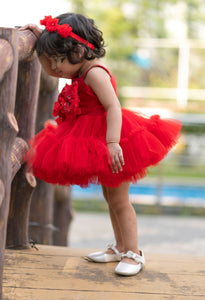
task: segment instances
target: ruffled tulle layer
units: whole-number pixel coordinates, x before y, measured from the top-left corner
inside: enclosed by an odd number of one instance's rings
[[[125,162],[122,173],[113,174],[109,165],[110,156],[107,148],[105,139],[106,135],[106,114],[96,116],[84,115],[67,119],[60,126],[55,126],[48,123],[44,129],[30,142],[31,148],[25,157],[28,167],[33,170],[34,175],[40,179],[53,184],[71,185],[75,184],[83,186],[87,186],[92,183],[97,184],[102,184],[106,186],[115,187],[125,181],[135,182],[146,175],[149,167],[158,164],[166,155],[171,148],[177,143],[181,126],[179,121],[167,119],[161,119],[157,114],[150,118],[122,109],[123,119],[120,144],[122,148]]]

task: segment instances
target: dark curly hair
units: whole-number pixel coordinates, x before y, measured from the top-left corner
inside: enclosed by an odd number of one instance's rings
[[[100,58],[105,55],[104,42],[101,31],[96,27],[94,21],[80,14],[70,13],[66,13],[60,15],[56,17],[59,21],[59,25],[65,24],[69,24],[73,28],[73,32],[94,45],[95,49],[92,49],[69,36],[66,38],[61,37],[57,32],[50,32],[45,29],[42,33],[38,41],[36,47],[37,53],[40,57],[44,52],[45,53],[51,56],[52,55],[60,54],[68,59],[70,63],[75,64],[79,63],[84,58],[88,60],[91,60],[95,58]],[[78,53],[82,53],[81,59],[79,59]]]

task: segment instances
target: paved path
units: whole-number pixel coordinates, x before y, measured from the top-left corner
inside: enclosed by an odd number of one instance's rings
[[[205,257],[205,218],[201,217],[190,217],[168,216],[151,216],[139,215],[138,218],[139,246],[146,252],[153,253],[197,255]],[[112,242],[113,240],[112,230],[108,214],[102,213],[80,213],[76,213],[72,224],[70,234],[70,247],[79,248],[99,248],[104,249],[108,243]]]

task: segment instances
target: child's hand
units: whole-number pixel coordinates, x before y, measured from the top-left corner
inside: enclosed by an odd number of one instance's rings
[[[108,143],[108,146],[107,144],[111,157],[112,163],[111,168],[113,173],[118,173],[118,169],[120,171],[124,170],[122,168],[123,164],[124,166],[124,161],[123,154],[122,150],[119,144],[117,143]]]
[[[37,38],[39,38],[42,32],[42,31],[37,25],[33,24],[28,24],[24,26],[19,29],[21,31],[29,29],[34,33]]]

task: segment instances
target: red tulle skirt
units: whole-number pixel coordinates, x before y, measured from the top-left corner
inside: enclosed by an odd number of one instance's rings
[[[83,115],[70,117],[58,126],[47,123],[44,129],[33,138],[30,143],[31,147],[25,157],[28,166],[35,176],[42,180],[53,184],[70,185],[76,184],[85,187],[92,183],[111,187],[115,187],[125,181],[135,182],[146,175],[149,167],[158,164],[166,155],[171,148],[177,143],[181,126],[180,121],[169,119],[161,119],[157,114],[149,118],[140,114],[134,113],[126,109],[122,109],[122,127],[120,145],[122,147],[125,164],[122,171],[117,174],[113,174],[109,165],[110,155],[106,143],[106,113],[99,115]]]

